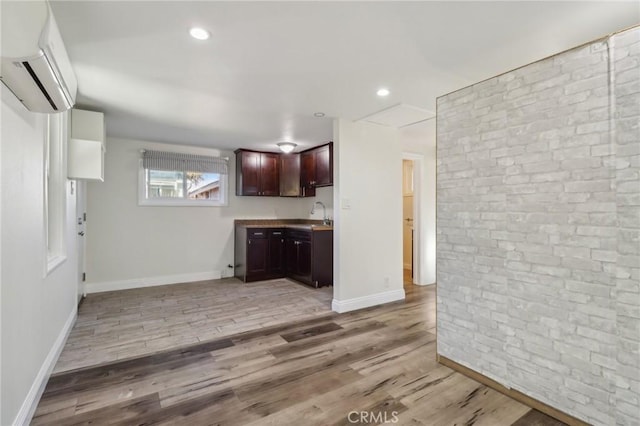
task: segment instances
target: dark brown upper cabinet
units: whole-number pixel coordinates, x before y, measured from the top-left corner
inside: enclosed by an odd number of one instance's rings
[[[300,154],[296,153],[292,154],[280,154],[280,196],[285,197],[299,197],[301,193],[300,166]]]
[[[279,178],[280,166],[280,154],[259,152],[240,149],[235,151],[236,157],[236,195],[245,196],[278,196],[280,193],[280,182]]]
[[[301,160],[301,195],[306,197],[315,196],[315,188],[320,187],[333,185],[333,157],[332,153],[333,143],[327,144],[304,151],[300,154]]]
[[[315,153],[315,164],[316,162],[314,185],[317,187],[329,186],[333,185],[333,144],[329,142],[329,144],[318,147],[314,149]]]
[[[308,197],[315,196],[315,188],[314,183],[316,163],[315,153],[312,151],[307,151],[300,154],[301,162],[300,180],[301,192],[301,196]]]
[[[240,149],[236,150],[236,195],[243,196],[272,196],[293,197],[310,197],[316,195],[316,187],[329,186],[333,185],[333,143],[329,143],[306,150],[300,153],[285,154],[269,153]]]

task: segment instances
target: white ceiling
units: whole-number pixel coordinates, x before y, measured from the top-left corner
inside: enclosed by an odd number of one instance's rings
[[[52,1],[52,7],[79,81],[79,106],[106,112],[108,135],[181,144],[231,148],[241,147],[274,150],[278,141],[291,140],[306,148],[331,139],[333,116],[356,120],[399,103],[434,111],[436,97],[489,77],[564,50],[640,22],[640,9],[635,2],[314,2]],[[210,30],[212,37],[207,42],[195,41],[187,33],[194,24]],[[378,98],[374,92],[383,85],[392,91],[388,98]],[[315,112],[325,112],[325,118],[314,117]]]

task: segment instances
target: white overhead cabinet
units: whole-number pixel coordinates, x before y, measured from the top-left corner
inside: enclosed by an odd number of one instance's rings
[[[73,179],[95,180],[104,181],[104,162],[106,134],[105,133],[104,114],[99,112],[88,111],[76,109],[72,109],[71,116],[71,135],[68,148],[68,178]]]

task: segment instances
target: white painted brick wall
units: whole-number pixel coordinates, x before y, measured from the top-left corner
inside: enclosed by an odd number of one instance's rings
[[[636,28],[612,37],[610,50],[606,42],[597,42],[566,52],[439,98],[437,118],[438,168],[437,216],[438,347],[439,353],[559,409],[594,424],[640,425],[640,28]]]
[[[612,273],[615,279],[617,345],[616,350],[612,356],[617,362],[617,375],[615,379],[616,424],[625,425],[640,425],[640,164],[640,31],[636,30],[621,34],[614,39],[614,59],[615,129],[615,161],[616,211],[619,224],[616,237],[617,249],[594,253],[596,257],[605,257],[609,261],[615,259],[615,268]],[[596,357],[595,362],[605,361]]]

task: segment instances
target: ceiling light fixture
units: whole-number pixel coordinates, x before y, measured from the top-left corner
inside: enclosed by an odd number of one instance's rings
[[[208,31],[202,28],[196,27],[192,27],[189,32],[192,37],[198,40],[205,40],[209,39],[210,35]]]
[[[277,144],[280,150],[284,153],[291,153],[297,146],[297,144],[290,142],[282,142]]]
[[[325,116],[325,113],[321,112],[315,112],[314,115],[314,117],[316,117],[320,118]]]
[[[379,97],[385,97],[389,95],[390,93],[389,89],[385,88],[381,88],[376,92]]]

